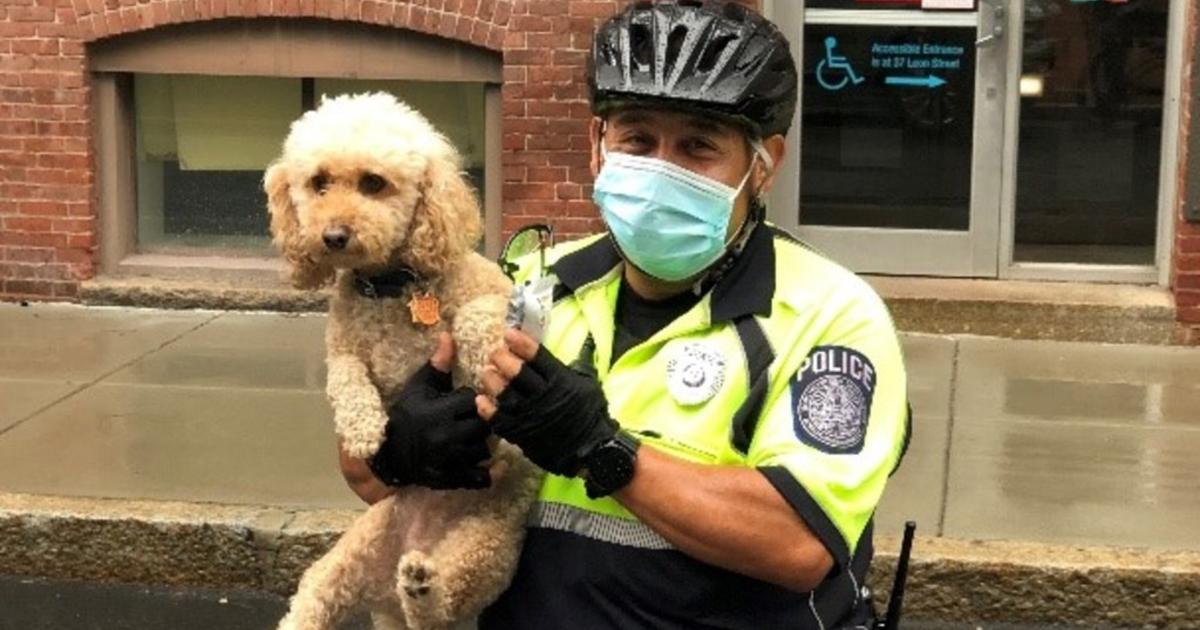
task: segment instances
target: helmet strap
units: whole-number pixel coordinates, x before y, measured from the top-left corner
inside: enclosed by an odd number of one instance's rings
[[[757,154],[759,158],[761,158],[768,171],[773,171],[775,167],[775,163],[773,158],[765,148],[760,137],[754,137],[747,140],[748,141],[753,152]]]
[[[750,210],[721,258],[696,280],[692,287],[693,294],[699,296],[716,285],[734,265],[744,249],[753,233],[762,221],[761,214],[765,214],[761,206],[752,200]]]
[[[766,220],[766,211],[763,199],[763,192],[761,188],[750,195],[747,215],[726,248],[726,252],[718,262],[713,265],[693,284],[692,291],[698,296],[715,286],[734,265],[757,227]],[[762,144],[761,139],[756,137],[747,139],[755,155],[752,159],[750,170],[747,174],[747,178],[753,172],[755,157],[761,158],[769,173],[774,169],[775,162]]]
[[[775,165],[775,161],[765,148],[760,138],[755,137],[748,140],[750,147],[756,156],[761,159],[766,169],[764,180],[774,171]],[[757,212],[762,215],[758,217],[760,220],[765,217],[765,212],[763,209],[765,205],[765,192],[760,185],[751,195],[750,201],[751,207],[751,213],[753,216]],[[751,172],[753,169],[753,161],[752,159]]]

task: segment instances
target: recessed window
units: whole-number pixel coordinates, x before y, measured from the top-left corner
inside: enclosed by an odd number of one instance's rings
[[[302,113],[301,81],[293,79],[142,74],[134,77],[134,90],[137,175],[138,245],[141,250],[187,247],[254,250],[268,248],[266,201],[261,182],[265,167],[279,152],[290,122]]]
[[[322,96],[385,90],[422,112],[464,155],[464,165],[477,191],[483,191],[485,158],[485,83],[473,82],[442,82],[216,76],[137,73],[133,80],[138,252],[204,252],[261,255],[269,252],[268,218],[261,180],[266,166],[279,155],[291,122]]]
[[[451,141],[463,157],[464,168],[478,195],[484,190],[485,146],[485,84],[472,82],[446,82],[328,79],[315,79],[314,92],[318,100],[321,95],[332,97],[337,95],[379,91],[391,93],[427,117],[434,126]]]

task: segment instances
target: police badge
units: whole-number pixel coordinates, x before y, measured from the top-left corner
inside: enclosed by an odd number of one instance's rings
[[[696,405],[711,399],[723,387],[725,372],[725,359],[712,348],[702,342],[688,342],[677,345],[671,353],[666,366],[668,391],[679,404],[686,406]]]

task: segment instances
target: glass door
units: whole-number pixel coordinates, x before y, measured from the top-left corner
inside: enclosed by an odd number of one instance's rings
[[[1164,159],[1173,129],[1164,129],[1170,31],[1172,3],[1167,0],[1027,0],[1014,8],[1010,63],[1014,76],[1010,77],[1010,115],[1015,117],[1008,133],[1010,165],[1006,166],[1004,229],[1006,276],[1057,279],[1078,278],[1086,272],[1099,279],[1154,282],[1157,257],[1163,211],[1164,163],[1169,169],[1174,160]]]
[[[794,189],[786,185],[773,196],[773,219],[796,230],[809,243],[855,271],[912,275],[997,276],[1006,74],[1006,0],[975,3],[971,0],[810,0],[792,14],[777,1],[777,19],[797,37],[802,80],[798,141],[799,167]]]

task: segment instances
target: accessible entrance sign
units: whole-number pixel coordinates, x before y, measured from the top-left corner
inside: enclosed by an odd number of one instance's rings
[[[808,29],[807,37],[819,34],[819,48],[806,44],[806,52],[810,52],[806,62],[818,87],[829,92],[835,92],[881,88],[898,90],[919,89],[932,90],[943,89],[960,90],[973,83],[975,49],[971,44],[970,29],[870,27],[847,25]]]
[[[890,44],[874,42],[871,49],[871,64],[873,68],[928,71],[933,70],[961,70],[965,49],[961,46],[930,43],[912,43]]]
[[[976,0],[808,0],[805,8],[812,9],[891,10],[915,10],[938,11],[946,10],[961,11],[971,11],[976,9]]]

